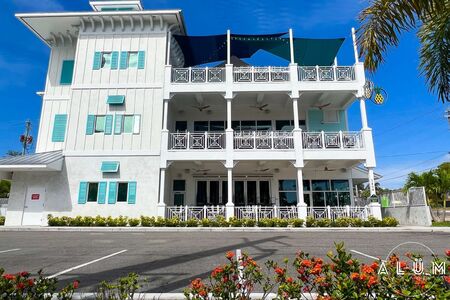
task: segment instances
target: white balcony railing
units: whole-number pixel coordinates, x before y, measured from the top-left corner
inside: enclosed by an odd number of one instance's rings
[[[290,80],[290,72],[288,67],[274,67],[268,66],[270,67],[237,67],[233,68],[233,72],[234,82],[286,82]]]
[[[298,75],[299,81],[351,81],[355,80],[355,72],[353,66],[302,66],[298,68]]]
[[[234,134],[234,149],[294,149],[294,141],[292,132],[282,131],[236,131]]]
[[[336,132],[323,132],[303,132],[303,148],[306,149],[360,149],[364,147],[362,132],[346,132],[342,131]]]
[[[224,132],[196,132],[192,133],[188,132],[184,132],[180,133],[169,133],[169,150],[199,150],[203,149],[216,150],[225,149],[225,140],[226,140]]]
[[[172,68],[172,72],[171,81],[173,83],[216,83],[225,82],[226,75],[225,68],[211,68],[205,67],[207,68]]]
[[[361,207],[363,206],[347,206],[335,207],[328,206],[324,207],[308,207],[308,216],[312,217],[315,219],[330,219],[334,220],[338,218],[346,217],[357,218],[365,220],[372,214],[371,209],[367,206]]]

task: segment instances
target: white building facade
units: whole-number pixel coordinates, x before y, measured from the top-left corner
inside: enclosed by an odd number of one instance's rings
[[[358,183],[369,182],[371,193],[375,194],[375,155],[371,129],[368,125],[364,97],[365,74],[355,46],[355,65],[340,66],[335,63],[325,66],[305,66],[296,64],[292,30],[289,37],[290,63],[285,67],[234,66],[233,47],[233,36],[229,31],[226,36],[226,60],[223,65],[212,67],[185,67],[186,55],[174,36],[187,36],[182,13],[178,10],[144,10],[139,1],[91,1],[93,12],[20,14],[16,17],[51,48],[45,91],[41,93],[42,109],[35,155],[0,160],[0,172],[12,172],[12,184],[6,220],[6,226],[45,225],[47,214],[59,216],[156,216],[189,218],[222,216],[229,217],[300,217],[338,214],[343,211],[347,214],[374,213],[374,207],[358,208],[354,186]],[[360,103],[362,129],[356,132],[348,131],[347,108],[356,101]]]

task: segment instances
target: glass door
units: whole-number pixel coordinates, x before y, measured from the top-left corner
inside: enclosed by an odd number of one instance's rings
[[[271,205],[270,192],[270,181],[259,181],[259,185],[260,201],[260,205]]]
[[[209,181],[209,204],[212,205],[219,205],[220,197],[219,184],[221,183],[218,181]]]
[[[237,206],[244,206],[245,204],[245,196],[244,181],[235,181],[234,184],[234,204]]]
[[[247,205],[256,205],[257,203],[257,182],[255,181],[248,181],[246,182],[247,184]]]

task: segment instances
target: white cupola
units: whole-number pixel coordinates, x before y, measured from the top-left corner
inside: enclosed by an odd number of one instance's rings
[[[89,1],[90,5],[94,11],[99,11],[97,12],[104,11],[102,12],[121,11],[142,11],[143,7],[140,0],[99,0],[95,1]]]

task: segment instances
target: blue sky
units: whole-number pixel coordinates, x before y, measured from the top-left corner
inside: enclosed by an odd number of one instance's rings
[[[389,94],[388,102],[380,107],[367,102],[369,126],[373,128],[378,167],[376,171],[385,177],[379,182],[384,186],[393,188],[401,186],[408,172],[427,170],[444,161],[450,161],[450,128],[447,120],[443,117],[446,106],[438,102],[436,96],[428,92],[423,78],[418,74],[418,52],[419,46],[415,32],[402,35],[399,47],[390,50],[385,63],[371,78],[376,84],[382,86]],[[144,0],[143,5],[147,9],[179,8],[183,11],[189,35],[220,34],[229,29],[236,33],[269,33],[287,31],[291,26],[296,37],[345,37],[346,41],[340,51],[338,61],[342,65],[354,64],[350,33],[351,27],[359,27],[356,18],[359,11],[367,5],[367,1],[351,0],[318,0],[314,1],[296,0],[273,1],[269,0],[217,0],[213,1],[197,0]],[[90,10],[87,0],[5,0],[0,11],[0,27],[8,29],[3,31],[3,42],[0,48],[0,89],[2,105],[0,112],[0,157],[8,150],[20,150],[18,138],[24,129],[24,122],[28,117],[33,123],[33,136],[37,136],[37,129],[40,115],[41,101],[35,92],[43,90],[48,62],[49,49],[18,21],[14,18],[14,13],[21,12],[54,11],[71,11]],[[349,125],[351,130],[361,129],[359,104],[355,103],[349,110]],[[255,64],[283,64],[286,63],[263,53],[257,53],[250,61]]]

